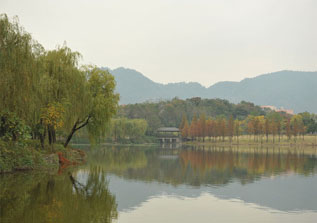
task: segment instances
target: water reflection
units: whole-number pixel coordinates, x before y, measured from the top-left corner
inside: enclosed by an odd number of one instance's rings
[[[315,154],[305,154],[302,152],[295,152],[276,150],[272,151],[268,149],[252,149],[242,152],[237,149],[213,148],[206,150],[187,149],[179,150],[145,149],[135,149],[112,147],[94,151],[90,155],[90,162],[103,167],[106,172],[115,174],[125,178],[146,181],[156,181],[174,185],[185,184],[194,186],[207,185],[223,185],[238,179],[242,184],[254,182],[264,176],[269,177],[286,174],[313,175],[317,170],[317,159]]]
[[[90,154],[90,163],[97,162],[96,165],[103,166],[104,171],[108,172],[109,186],[111,191],[116,195],[119,211],[131,210],[154,198],[163,195],[170,195],[180,197],[198,198],[205,192],[222,199],[237,199],[250,203],[276,210],[289,212],[304,211],[317,211],[317,201],[312,198],[317,197],[315,188],[317,184],[317,178],[315,174],[317,170],[317,159],[315,153],[306,154],[302,151],[292,151],[273,149],[244,149],[241,153],[241,149],[223,148],[212,148],[207,150],[187,149],[178,150],[144,149],[112,147],[94,151]],[[129,154],[128,157],[122,154]]]
[[[218,208],[218,217],[227,216],[227,208],[233,207],[253,213],[260,213],[256,210],[250,211],[246,204],[256,208],[265,208],[271,211],[282,211],[288,213],[302,211],[316,215],[317,209],[316,192],[317,178],[317,163],[316,152],[308,154],[303,151],[268,149],[206,148],[202,150],[195,148],[176,149],[121,147],[112,146],[90,150],[88,156],[87,164],[73,169],[68,169],[62,174],[49,175],[38,173],[23,173],[4,175],[0,175],[0,222],[110,222],[114,219],[132,219],[128,213],[138,210],[138,216],[145,216],[144,208],[154,207],[146,212],[156,214],[155,203],[167,208],[172,203],[177,203],[179,212],[183,211],[185,207],[191,210],[192,205],[206,208],[212,205],[219,207],[220,202],[224,208]],[[167,212],[165,218],[180,217],[172,212]],[[192,202],[183,202],[184,199],[192,199]],[[241,201],[231,206],[233,200]],[[138,217],[135,222],[143,222]],[[262,214],[270,216],[265,210]],[[148,216],[148,223],[152,217]]]
[[[108,222],[117,217],[117,207],[115,197],[110,193],[104,172],[97,168],[92,168],[87,174],[87,181],[83,183],[78,182],[70,173],[61,175],[49,176],[41,174],[18,174],[1,176],[0,190],[0,215],[1,223],[8,222]]]

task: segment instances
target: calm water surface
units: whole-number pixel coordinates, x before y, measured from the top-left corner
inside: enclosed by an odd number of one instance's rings
[[[171,149],[127,147],[112,147],[95,149],[89,152],[87,164],[79,167],[61,170],[57,174],[29,173],[23,173],[0,175],[0,222],[68,222],[148,222],[272,222],[317,222],[317,159],[316,150],[307,155],[303,150],[291,151],[275,149],[243,149],[239,151],[235,148],[207,148],[203,150],[195,148]]]

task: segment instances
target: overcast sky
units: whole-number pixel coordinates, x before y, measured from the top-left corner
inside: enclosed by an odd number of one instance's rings
[[[293,70],[317,71],[317,1],[311,0],[135,0],[0,0],[0,13],[6,13],[10,17],[17,15],[21,23],[27,31],[47,49],[52,49],[66,41],[68,46],[72,49],[80,52],[83,56],[83,63],[94,64],[98,66],[106,66],[113,69],[121,66],[138,70],[154,81],[164,83],[186,81],[197,81],[207,87],[216,82],[227,80],[237,81],[244,78],[286,69]]]

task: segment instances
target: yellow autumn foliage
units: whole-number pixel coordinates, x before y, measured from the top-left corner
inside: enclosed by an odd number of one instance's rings
[[[54,129],[61,128],[64,126],[64,120],[65,110],[62,104],[60,103],[52,103],[43,109],[42,110],[41,117],[45,125],[49,125],[53,127]]]

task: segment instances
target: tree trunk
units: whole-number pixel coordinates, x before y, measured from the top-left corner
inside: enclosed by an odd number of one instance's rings
[[[76,130],[73,128],[77,126],[73,125],[75,126],[72,128],[72,130],[68,136],[64,144],[64,148],[66,148],[70,141],[72,137]]]
[[[51,129],[52,133],[52,138],[53,144],[56,143],[56,132],[54,128]]]
[[[52,138],[52,134],[50,128],[50,126],[48,126],[47,128],[49,143],[49,145],[51,145],[53,141]]]
[[[45,141],[46,134],[46,130],[44,128],[44,132],[42,135],[40,132],[39,136],[42,149],[44,149]]]
[[[65,149],[71,140],[75,132],[82,128],[88,124],[91,117],[89,114],[87,118],[85,119],[87,120],[80,121],[78,118],[74,125],[64,144],[64,147]]]

